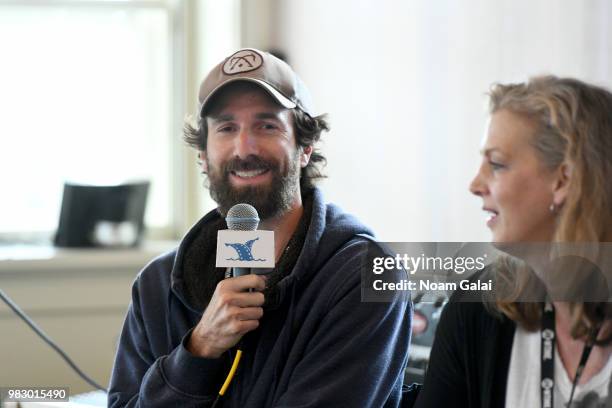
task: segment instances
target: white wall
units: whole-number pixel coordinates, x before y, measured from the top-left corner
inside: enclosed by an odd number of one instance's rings
[[[42,330],[88,375],[102,386],[108,386],[117,344],[131,295],[131,286],[139,270],[153,258],[175,246],[175,242],[161,242],[136,249],[113,250],[95,249],[58,249],[28,246],[0,249],[0,288],[33,319]],[[0,386],[47,386],[70,387],[70,395],[91,391],[92,387],[79,378],[68,365],[0,300]]]
[[[530,0],[401,1],[329,0],[290,1],[276,0],[276,8],[279,24],[270,45],[286,50],[293,65],[309,86],[320,111],[329,113],[333,129],[322,146],[329,160],[327,171],[330,178],[324,185],[327,197],[358,216],[374,228],[381,239],[400,241],[476,241],[489,239],[480,200],[470,196],[466,189],[479,161],[478,151],[486,120],[486,92],[492,82],[523,80],[531,75],[551,72],[560,75],[570,75],[612,87],[612,7],[607,0],[534,1]]]

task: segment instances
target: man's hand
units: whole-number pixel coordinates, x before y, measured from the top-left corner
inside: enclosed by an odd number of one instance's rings
[[[235,345],[246,333],[255,329],[259,326],[259,320],[263,315],[264,294],[260,292],[265,289],[265,277],[253,274],[230,278],[219,282],[211,299],[200,321],[193,331],[187,346],[188,350],[194,355],[207,358],[218,358],[227,350]],[[250,293],[248,289],[256,290]]]

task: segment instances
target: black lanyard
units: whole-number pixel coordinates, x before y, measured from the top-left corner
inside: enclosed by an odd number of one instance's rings
[[[554,359],[556,338],[555,323],[555,312],[552,303],[547,302],[543,304],[542,311],[541,348],[541,380],[540,384],[541,392],[541,400],[542,408],[553,408],[554,398]],[[566,407],[570,408],[576,386],[578,383],[592,349],[599,330],[599,326],[591,334],[584,347],[572,386],[570,397]]]

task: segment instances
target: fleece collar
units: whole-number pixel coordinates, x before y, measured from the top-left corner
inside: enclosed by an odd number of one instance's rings
[[[317,270],[321,261],[328,258],[344,244],[359,234],[372,235],[372,232],[355,219],[332,204],[325,204],[322,192],[317,187],[303,194],[304,211],[299,224],[269,280],[265,308],[272,309],[279,305],[290,287],[301,281],[310,279]],[[226,228],[224,220],[216,209],[207,214],[190,229],[181,242],[177,251],[171,275],[172,292],[192,311],[200,313],[205,309],[216,286],[225,276],[225,268],[214,268],[217,230]]]

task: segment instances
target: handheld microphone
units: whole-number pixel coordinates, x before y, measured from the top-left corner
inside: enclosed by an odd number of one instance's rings
[[[257,211],[252,205],[244,203],[240,203],[231,207],[227,213],[226,220],[227,225],[230,230],[249,231],[256,230],[259,224],[260,219],[259,219]]]
[[[217,255],[216,266],[231,267],[233,277],[251,274],[251,267],[259,268],[258,262],[265,262],[274,264],[274,231],[256,231],[260,220],[256,209],[251,205],[244,203],[239,203],[230,208],[225,219],[229,230],[219,230],[217,240]],[[237,350],[231,368],[217,397],[211,407],[216,407],[223,396],[232,380],[241,359],[244,337],[236,345]],[[262,243],[265,251],[254,256],[254,242]],[[229,257],[223,250],[230,246],[236,253]],[[254,289],[249,289],[250,293]]]
[[[230,208],[225,219],[229,230],[240,231],[253,231],[257,229],[260,220],[256,209],[252,205],[244,203],[239,203]],[[246,275],[250,273],[250,268],[238,267],[233,267],[233,276],[236,277]]]

